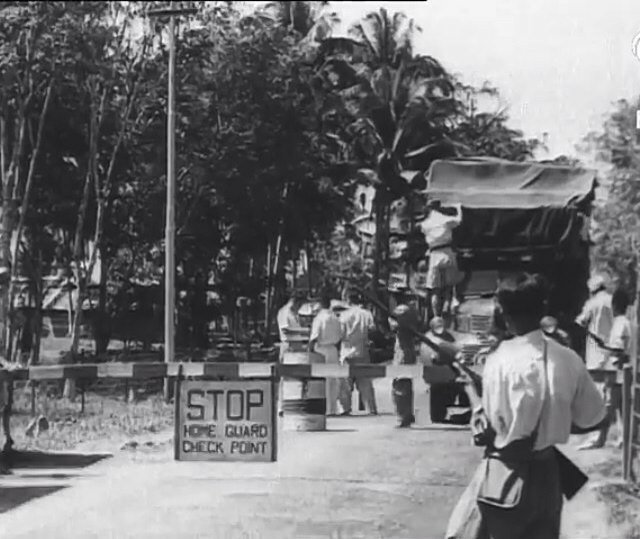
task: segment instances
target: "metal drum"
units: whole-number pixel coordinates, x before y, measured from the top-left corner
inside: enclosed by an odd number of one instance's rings
[[[290,431],[326,431],[326,383],[324,378],[308,378],[304,379],[282,378],[282,396],[283,430]],[[289,350],[283,353],[283,364],[306,364],[324,363],[324,357],[314,352]]]

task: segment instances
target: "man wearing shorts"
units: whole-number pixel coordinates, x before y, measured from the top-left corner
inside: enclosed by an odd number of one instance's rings
[[[460,279],[456,256],[452,244],[452,232],[460,224],[462,217],[461,204],[456,205],[456,216],[446,215],[440,211],[441,207],[439,201],[433,200],[427,206],[426,218],[421,222],[420,227],[425,237],[429,250],[429,265],[426,282],[426,287],[429,291],[433,317],[441,317],[445,314],[449,316],[454,288]]]

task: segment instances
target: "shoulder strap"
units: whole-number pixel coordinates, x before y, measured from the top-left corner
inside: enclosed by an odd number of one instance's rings
[[[547,338],[543,336],[543,354],[544,376],[544,390],[542,406],[540,412],[536,425],[531,435],[534,445],[537,440],[538,434],[539,429],[547,400],[547,396],[549,392],[548,367],[548,342]]]

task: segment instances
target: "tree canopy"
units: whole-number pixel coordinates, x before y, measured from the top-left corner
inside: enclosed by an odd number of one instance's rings
[[[223,312],[233,313],[239,297],[249,297],[256,310],[271,312],[285,289],[289,263],[303,248],[329,271],[362,262],[345,251],[349,241],[335,226],[350,221],[354,213],[353,192],[358,181],[372,182],[377,187],[376,218],[383,225],[392,201],[420,186],[407,182],[406,171],[424,171],[435,157],[480,153],[514,159],[529,158],[537,145],[508,127],[506,114],[482,115],[466,107],[463,96],[480,90],[465,88],[436,59],[413,51],[416,23],[401,13],[372,12],[352,27],[348,38],[332,35],[336,16],[326,2],[274,2],[252,11],[230,2],[186,2],[198,11],[178,24],[176,79],[177,196],[176,203],[179,344],[207,346],[207,324]],[[85,312],[103,349],[111,336],[126,330],[133,311],[148,325],[145,343],[159,337],[162,303],[166,171],[167,21],[147,18],[144,10],[164,3],[102,2],[4,2],[0,4],[0,140],[2,195],[0,263],[30,282],[27,302],[36,313],[33,327],[37,327],[46,289],[42,278],[56,274],[55,286],[73,288],[75,320],[71,329],[75,349]],[[22,293],[16,284],[2,295],[3,320],[11,322],[16,297]],[[2,333],[8,352],[27,326],[10,322]],[[389,240],[382,234],[378,241],[379,259],[385,261]],[[88,301],[97,287],[97,304]],[[39,332],[32,331],[36,351]]]
[[[635,123],[637,105],[627,100],[619,100],[605,119],[602,130],[588,134],[584,141],[584,149],[593,152],[596,158],[606,167],[602,175],[602,187],[606,194],[606,199],[594,211],[594,235],[593,264],[595,269],[607,271],[632,293],[636,292],[637,271],[640,253],[640,185],[638,181],[640,174],[640,161]]]

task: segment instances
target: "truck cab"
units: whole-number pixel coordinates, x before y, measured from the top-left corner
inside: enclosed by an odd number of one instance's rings
[[[495,307],[494,293],[501,273],[494,270],[481,270],[479,271],[469,271],[465,277],[464,289],[459,291],[457,299],[459,303],[453,318],[451,331],[462,350],[464,362],[471,363],[480,361],[483,356],[478,354],[487,348],[491,343],[489,336],[493,323],[493,315]]]

